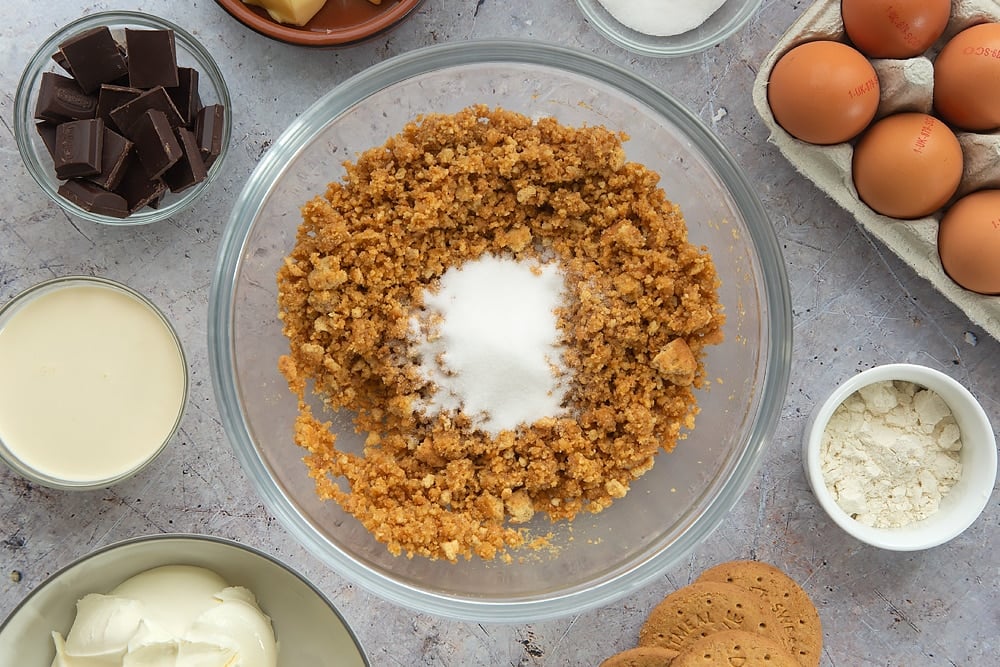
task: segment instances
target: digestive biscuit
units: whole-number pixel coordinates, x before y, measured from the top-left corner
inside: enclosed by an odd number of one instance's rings
[[[711,634],[696,641],[669,663],[671,667],[800,667],[800,663],[779,641],[768,636],[742,630],[729,630]]]
[[[671,665],[673,660],[678,654],[676,650],[658,646],[638,646],[620,652],[609,657],[600,663],[600,667],[667,667]]]
[[[711,581],[732,584],[753,592],[761,598],[778,619],[779,628],[785,637],[786,645],[803,667],[815,667],[819,665],[823,638],[820,618],[817,610],[809,596],[800,585],[781,570],[769,564],[750,560],[740,560],[719,564],[703,572],[697,580],[703,582]]]
[[[746,589],[732,584],[710,581],[692,583],[666,596],[652,611],[640,630],[639,646],[662,646],[680,652],[702,637],[727,630],[743,630],[769,636],[780,642],[784,642],[784,635],[775,616],[758,595]]]

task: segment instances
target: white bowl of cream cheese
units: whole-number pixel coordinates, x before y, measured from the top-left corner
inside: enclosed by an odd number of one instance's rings
[[[118,666],[128,653],[128,665],[239,665],[243,667],[272,667],[290,665],[367,667],[368,661],[355,636],[332,603],[302,576],[268,555],[244,545],[214,537],[191,535],[159,535],[128,540],[94,551],[51,576],[23,600],[0,627],[0,665],[35,667]]]
[[[970,391],[945,373],[916,364],[890,364],[869,369],[846,380],[813,412],[805,429],[802,457],[806,475],[817,501],[836,524],[858,540],[891,551],[914,551],[938,546],[958,536],[978,518],[992,495],[997,473],[996,438],[985,411]]]

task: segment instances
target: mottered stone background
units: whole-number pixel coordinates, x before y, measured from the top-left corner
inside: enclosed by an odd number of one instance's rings
[[[826,630],[822,665],[994,665],[1000,645],[1000,498],[995,490],[983,515],[966,533],[944,546],[918,553],[886,553],[856,542],[834,527],[813,499],[801,468],[798,445],[807,415],[832,387],[855,372],[885,362],[914,362],[940,369],[962,382],[981,400],[995,428],[1000,422],[1000,345],[803,177],[767,141],[767,132],[750,99],[758,65],[808,3],[795,0],[768,0],[742,32],[704,53],[680,59],[661,60],[631,55],[595,33],[571,0],[427,0],[403,25],[371,42],[338,50],[309,50],[269,41],[238,24],[210,0],[81,1],[9,0],[0,34],[0,221],[0,304],[38,281],[75,272],[117,279],[148,295],[171,318],[185,346],[191,380],[189,403],[180,431],[153,465],[131,480],[107,490],[75,494],[46,490],[0,469],[0,618],[50,574],[96,547],[139,535],[167,532],[208,533],[248,543],[273,554],[310,578],[333,600],[357,634],[374,665],[595,665],[613,652],[633,645],[646,613],[665,594],[693,580],[706,567],[731,558],[760,558],[784,568],[814,597]],[[541,623],[490,625],[443,620],[398,608],[345,581],[296,544],[264,508],[232,454],[218,416],[208,371],[206,333],[208,295],[220,236],[233,203],[249,173],[288,124],[328,89],[372,64],[414,48],[440,42],[503,37],[549,40],[595,54],[650,78],[699,115],[735,156],[763,201],[781,243],[791,284],[795,341],[790,384],[779,425],[752,485],[718,530],[681,565],[663,573],[653,584],[608,606]],[[13,100],[20,73],[36,46],[57,28],[79,15],[109,9],[132,9],[157,14],[188,28],[210,48],[226,77],[233,96],[233,142],[223,175],[193,210],[153,226],[115,229],[73,220],[45,199],[22,165],[13,138]]]

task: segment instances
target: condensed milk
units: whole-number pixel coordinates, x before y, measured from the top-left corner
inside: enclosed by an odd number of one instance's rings
[[[0,311],[0,455],[18,472],[45,485],[61,488],[94,488],[113,483],[137,471],[159,452],[177,428],[187,395],[187,375],[185,357],[174,330],[156,307],[139,294],[116,282],[90,277],[68,277],[45,282],[19,295]]]

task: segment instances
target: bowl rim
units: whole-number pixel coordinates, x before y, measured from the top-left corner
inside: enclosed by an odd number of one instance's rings
[[[70,481],[47,475],[24,462],[0,440],[0,461],[14,472],[31,481],[51,489],[66,491],[91,491],[106,488],[131,478],[146,468],[159,457],[179,430],[186,411],[190,390],[190,373],[183,344],[174,326],[164,312],[147,296],[135,289],[115,280],[96,276],[71,274],[48,279],[30,286],[16,294],[0,307],[0,331],[8,318],[14,316],[19,309],[31,303],[37,298],[61,289],[70,288],[75,284],[96,286],[114,291],[131,298],[153,313],[164,326],[176,348],[183,377],[183,384],[176,417],[173,424],[159,445],[147,457],[134,467],[119,474],[104,479],[84,481]]]
[[[192,541],[212,543],[244,551],[277,566],[296,578],[316,595],[338,618],[360,654],[365,665],[370,665],[369,658],[354,630],[337,607],[326,594],[295,568],[277,558],[253,546],[218,536],[193,533],[164,533],[131,537],[99,547],[74,559],[48,576],[23,597],[0,624],[0,634],[26,605],[45,588],[73,569],[108,552],[138,544],[163,541]]]
[[[458,620],[478,619],[487,622],[518,622],[555,618],[610,603],[647,584],[691,551],[720,524],[752,481],[764,447],[774,434],[786,394],[791,364],[792,324],[790,290],[779,243],[761,202],[728,150],[696,115],[651,82],[626,69],[584,51],[533,40],[509,39],[438,44],[397,55],[354,76],[332,89],[293,121],[275,144],[279,146],[302,146],[343,112],[381,89],[420,74],[444,68],[490,63],[523,64],[567,69],[626,91],[639,102],[647,104],[705,142],[705,159],[727,184],[734,199],[745,205],[746,230],[758,259],[764,293],[770,300],[763,309],[761,327],[767,334],[763,346],[762,396],[772,396],[771,402],[762,400],[750,410],[747,447],[735,456],[729,486],[724,486],[705,512],[677,538],[683,544],[668,558],[663,551],[637,561],[626,571],[594,585],[554,594],[542,599],[487,600],[441,594],[396,581],[357,564],[351,556],[322,537],[294,511],[294,504],[278,484],[265,485],[259,481],[271,477],[247,430],[235,372],[233,334],[235,281],[253,221],[259,214],[274,179],[283,172],[282,151],[270,150],[252,173],[238,197],[222,235],[217,264],[210,291],[208,329],[210,371],[223,425],[235,454],[266,506],[308,550],[344,577],[401,606]]]
[[[873,367],[852,376],[838,385],[827,398],[816,406],[807,423],[802,441],[802,460],[808,482],[817,501],[833,522],[852,537],[870,545],[890,551],[919,551],[941,545],[955,538],[972,525],[986,507],[990,497],[990,492],[982,494],[981,502],[962,503],[963,510],[953,512],[955,519],[949,523],[948,529],[916,539],[902,539],[900,529],[872,527],[859,523],[842,510],[826,487],[820,460],[820,449],[823,433],[832,414],[846,399],[861,388],[880,381],[899,380],[911,382],[936,392],[957,413],[955,402],[959,401],[977,429],[992,436],[993,432],[987,414],[977,399],[964,385],[945,373],[923,365],[908,363],[893,363]],[[995,482],[997,471],[996,439],[993,435],[993,446],[982,443],[986,459],[986,467],[979,470]],[[910,529],[913,524],[902,529]]]
[[[743,0],[743,5],[735,16],[712,33],[698,38],[694,38],[698,28],[677,35],[667,36],[658,36],[643,34],[624,25],[619,21],[597,0],[576,0],[576,4],[594,29],[611,42],[618,46],[634,53],[646,56],[660,58],[681,57],[696,54],[717,45],[742,29],[763,4],[763,0]]]
[[[67,213],[77,218],[114,227],[138,226],[164,220],[188,208],[205,193],[222,172],[230,144],[232,131],[232,98],[225,79],[214,57],[193,34],[170,20],[149,13],[127,10],[98,11],[78,18],[59,27],[37,47],[24,67],[15,92],[13,116],[15,143],[25,168],[49,199]],[[199,75],[210,81],[226,111],[220,153],[209,169],[205,179],[182,192],[170,203],[159,208],[147,207],[124,218],[101,215],[85,210],[58,194],[58,182],[49,174],[50,168],[38,160],[32,147],[35,131],[34,110],[28,107],[36,93],[37,80],[51,63],[51,54],[55,53],[59,44],[71,35],[101,25],[120,26],[131,25],[153,29],[168,29],[174,31],[176,40],[193,53],[199,62]]]
[[[327,48],[349,46],[372,38],[394,27],[422,4],[423,0],[390,0],[393,4],[369,21],[350,28],[328,29],[321,31],[307,30],[297,26],[285,25],[260,15],[254,11],[241,0],[215,0],[216,4],[244,26],[265,37],[288,44],[313,48]]]

